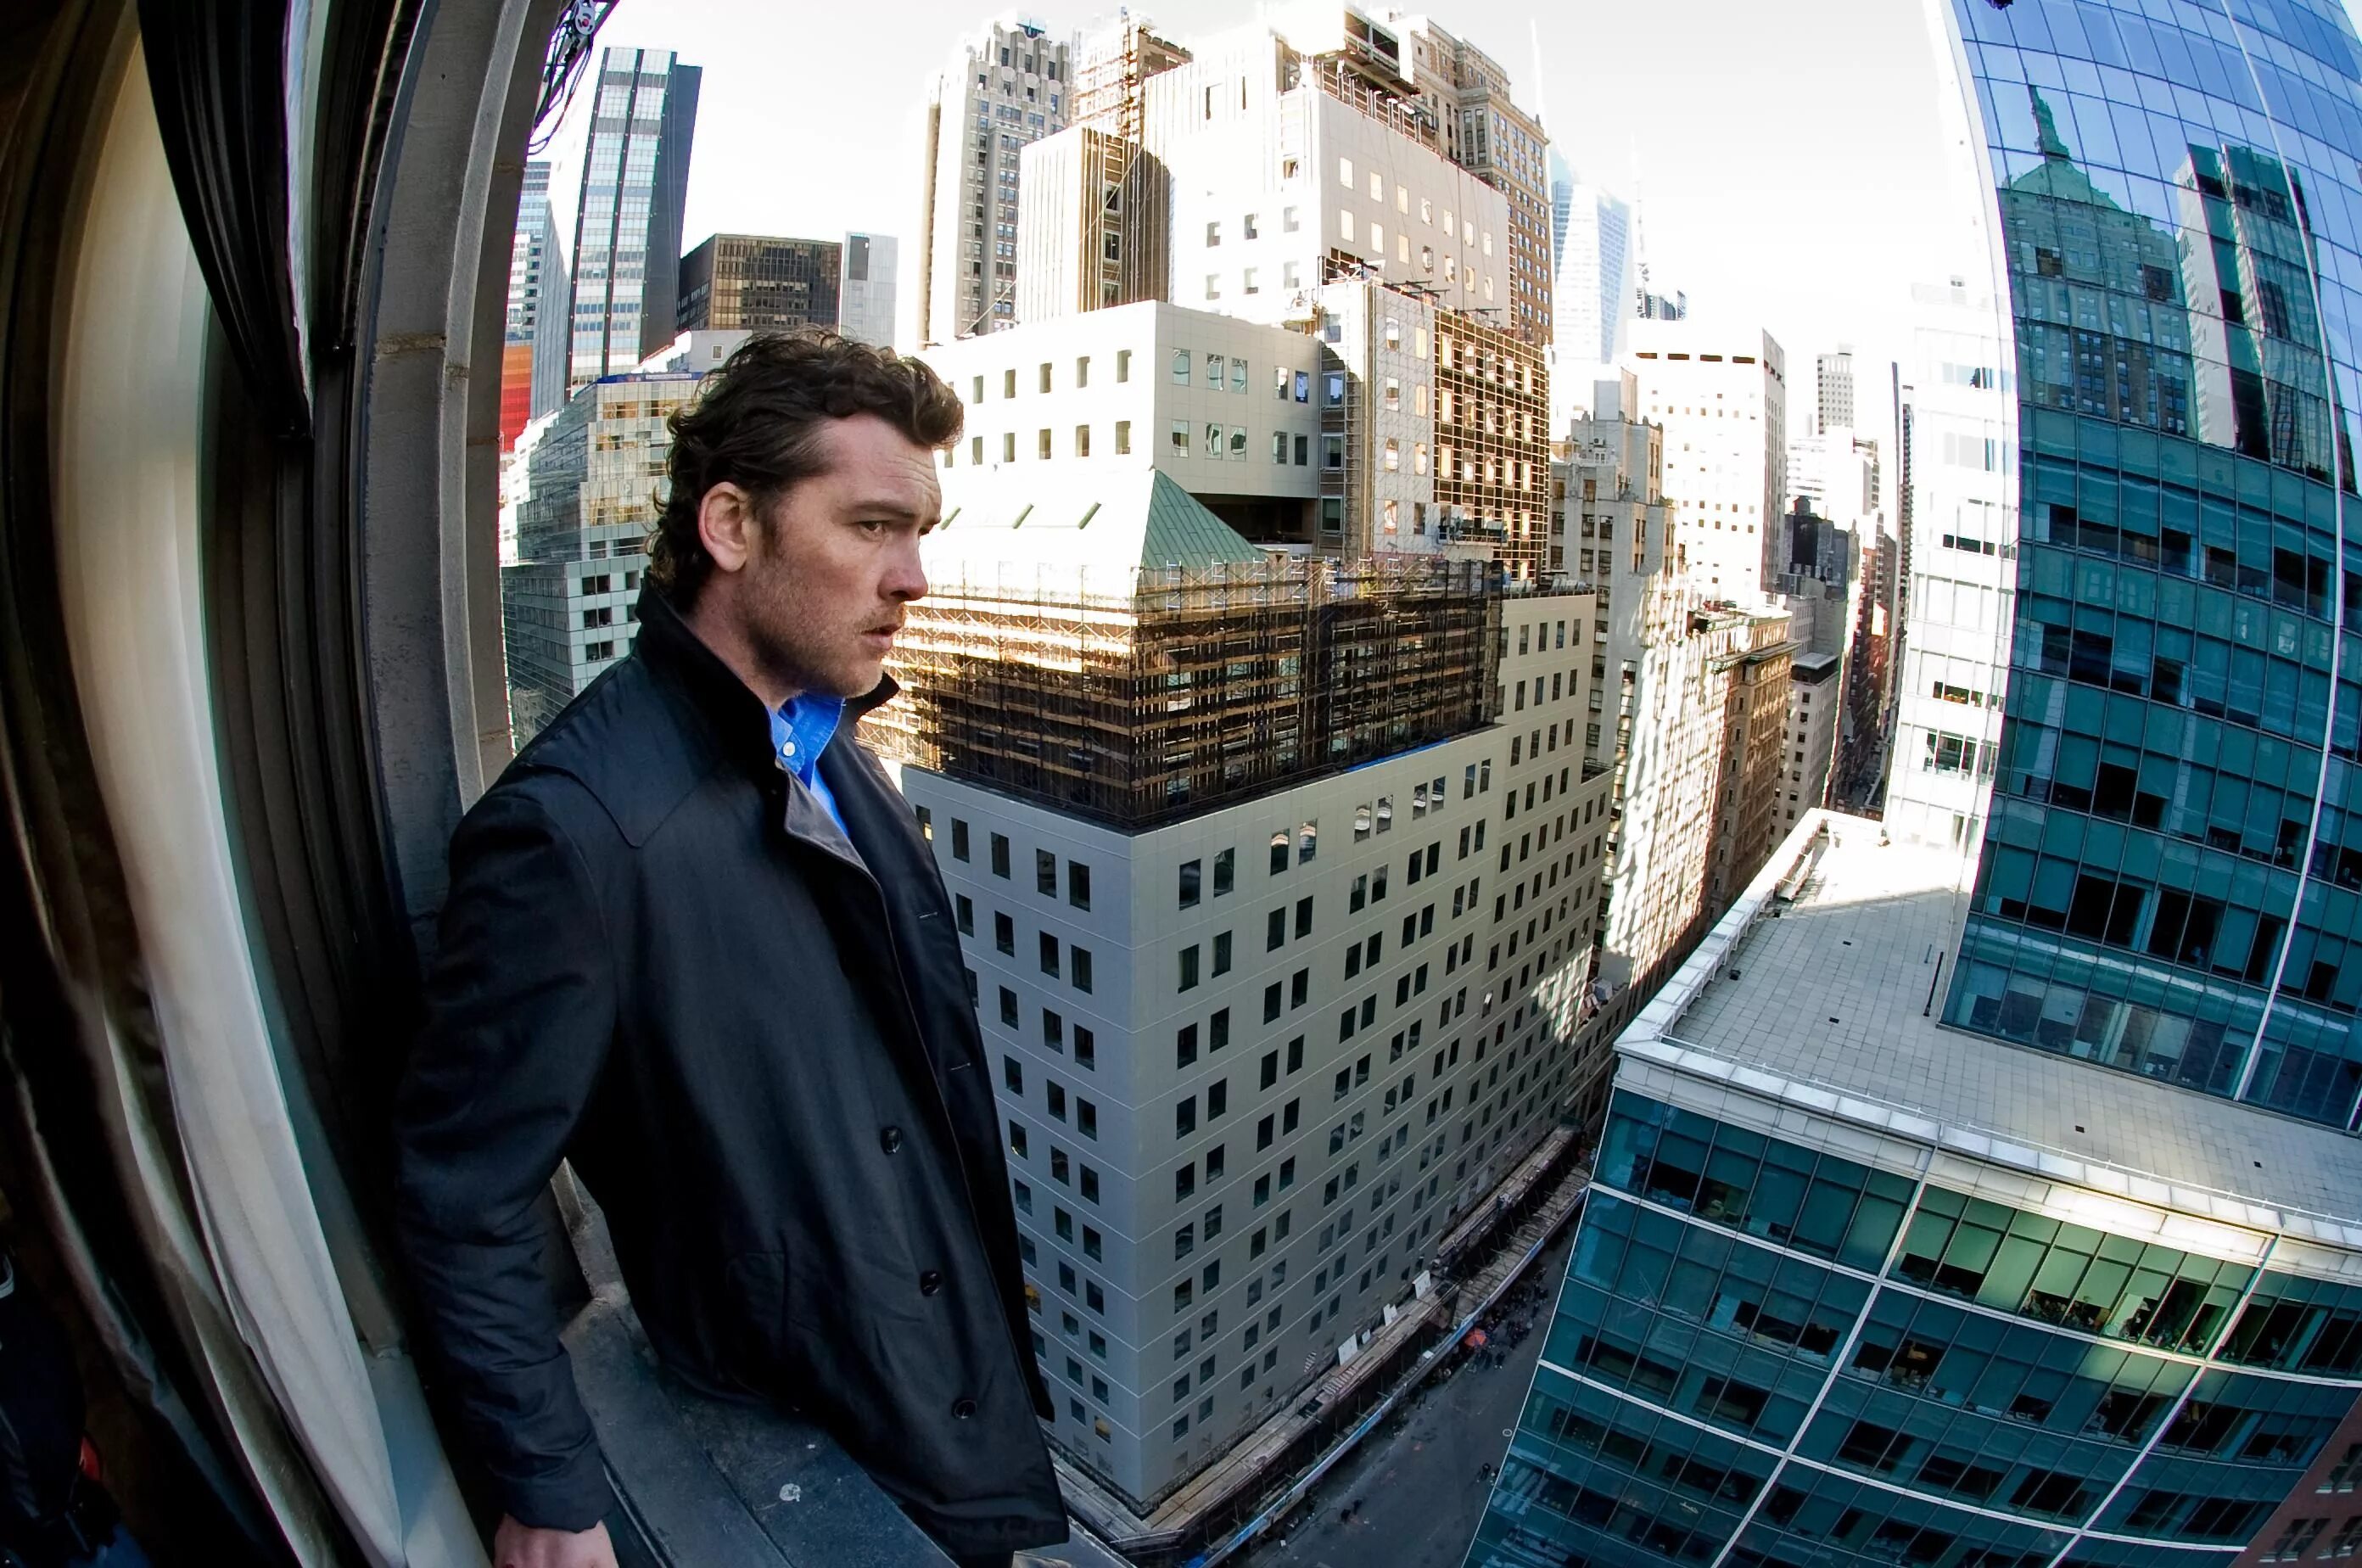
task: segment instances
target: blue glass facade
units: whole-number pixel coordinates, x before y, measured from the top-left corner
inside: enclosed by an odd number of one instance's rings
[[[2018,534],[2011,669],[1976,895],[1945,1016],[1978,1032],[2345,1128],[2361,1110],[2362,778],[2356,769],[2362,698],[2362,517],[2352,516],[2356,289],[2362,284],[2362,52],[2343,6],[2316,0],[2148,0],[2122,6],[2066,0],[1956,0],[1952,7],[1993,180],[2016,351]]]
[[[1468,1563],[1473,1568],[1587,1565],[1907,1563],[1934,1568],[2045,1568],[2055,1562],[2202,1568],[2228,1563],[2304,1474],[2362,1390],[2362,1290],[2273,1270],[2260,1235],[2249,1259],[2222,1258],[2014,1208],[1911,1174],[1866,1165],[1621,1090],[1616,1098],[1540,1370]]]
[[[702,68],[680,64],[670,51],[611,47],[602,51],[577,207],[571,297],[568,385],[576,388],[607,375],[628,372],[675,337],[677,327],[683,214]]]

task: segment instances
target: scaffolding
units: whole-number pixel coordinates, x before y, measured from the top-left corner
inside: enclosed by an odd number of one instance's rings
[[[1191,61],[1189,50],[1151,30],[1144,20],[1126,15],[1082,39],[1076,68],[1068,124],[1092,127],[1134,143],[1144,139],[1144,83],[1149,78]]]
[[[1490,563],[1376,558],[1347,564],[1312,558],[1191,569],[1140,569],[1099,592],[1070,573],[1030,582],[940,582],[911,608],[895,669],[905,693],[865,720],[865,738],[885,756],[1125,829],[1143,828],[1466,732],[1492,717],[1499,611],[1496,573]]]
[[[1462,312],[1438,312],[1436,383],[1438,396],[1436,501],[1448,521],[1443,533],[1447,539],[1482,541],[1520,579],[1531,580],[1541,575],[1549,541],[1550,464],[1548,369],[1540,351],[1516,336]]]

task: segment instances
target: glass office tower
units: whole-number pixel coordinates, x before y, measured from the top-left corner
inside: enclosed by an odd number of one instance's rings
[[[602,52],[577,208],[573,264],[568,385],[577,389],[604,376],[630,371],[675,339],[677,329],[684,206],[702,69],[679,63],[671,51],[611,48]]]
[[[2362,45],[2334,0],[1937,0],[1938,40],[1981,150],[1994,277],[1952,290],[1962,308],[1990,299],[1993,353],[1938,368],[1986,399],[1919,409],[1913,465],[1963,504],[1915,524],[1902,676],[1924,712],[1958,705],[1958,734],[1905,717],[1882,823],[1816,812],[1617,1043],[1616,1090],[1548,1347],[1468,1562],[1471,1568],[1897,1563],[1930,1568],[2224,1568],[2362,1554],[2362,1055],[2351,1034],[2362,987],[2362,825],[2355,772],[2362,659],[2347,624],[2362,603],[2351,434],[2362,156]]]
[[[1946,1013],[1962,1027],[2349,1129],[2362,1099],[2362,788],[2355,767],[2362,665],[2353,619],[2362,602],[2351,444],[2362,137],[2356,37],[2343,6],[2319,0],[2103,5],[1958,0],[1951,8],[1991,168],[2015,347],[2017,558],[2004,721],[1996,754],[1976,759],[1992,790],[1974,903]]]
[[[2362,1142],[2342,1131],[1961,1031],[1937,1017],[1935,979],[1959,927],[1959,850],[1887,841],[1877,822],[1816,812],[1618,1041],[1616,1087],[1566,1277],[1529,1396],[1470,1556],[1469,1568],[1909,1564],[1918,1568],[2229,1568],[2250,1550],[2283,1562],[2362,1548]]]

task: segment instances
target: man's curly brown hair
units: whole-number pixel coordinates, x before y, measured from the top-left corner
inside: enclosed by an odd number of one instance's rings
[[[647,546],[646,580],[678,608],[691,608],[714,566],[700,537],[699,509],[707,491],[719,483],[734,482],[748,491],[765,517],[789,488],[825,470],[822,436],[829,422],[864,414],[877,414],[917,445],[940,449],[958,439],[965,414],[955,392],[924,362],[825,331],[752,337],[705,379],[695,398],[669,417],[668,492]]]

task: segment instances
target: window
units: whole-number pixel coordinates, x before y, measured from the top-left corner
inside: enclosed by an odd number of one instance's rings
[[[1235,884],[1235,850],[1225,849],[1215,855],[1213,869],[1213,895],[1218,897],[1228,895],[1233,890]]]
[[[1076,1066],[1095,1070],[1096,1065],[1095,1035],[1091,1030],[1077,1024],[1073,1031],[1073,1054]]]
[[[1178,989],[1184,991],[1196,988],[1199,982],[1200,949],[1198,944],[1192,944],[1181,950],[1178,962],[1179,981]]]
[[[1010,878],[1010,842],[1006,836],[999,834],[993,834],[990,837],[990,867],[992,874],[1004,879]]]
[[[1073,944],[1069,949],[1070,978],[1075,989],[1089,994],[1093,988],[1093,955],[1090,950]]]
[[[1353,166],[1350,159],[1341,157],[1338,161],[1338,176],[1339,183],[1350,190],[1354,186],[1354,172]]]
[[[997,951],[1006,955],[1013,956],[1015,952],[1014,919],[1006,913],[996,912],[994,916],[995,944]]]
[[[1130,455],[1131,451],[1131,428],[1130,420],[1118,420],[1115,425],[1115,454],[1120,455]]]
[[[1231,933],[1224,932],[1215,935],[1212,941],[1211,974],[1218,977],[1229,972],[1231,966],[1232,937]]]
[[[1171,380],[1174,384],[1185,386],[1190,384],[1192,359],[1190,351],[1186,348],[1174,348],[1171,358]]]
[[[1037,891],[1054,899],[1058,891],[1056,856],[1051,851],[1036,850]]]
[[[1067,864],[1067,898],[1071,907],[1087,911],[1090,909],[1090,868],[1086,863],[1069,860]]]
[[[1128,382],[1130,379],[1131,350],[1127,348],[1117,350],[1116,359],[1116,379],[1119,383]]]
[[[1074,378],[1074,384],[1076,389],[1087,388],[1088,383],[1089,356],[1077,356],[1075,362]]]
[[[1187,458],[1190,452],[1190,422],[1185,419],[1175,419],[1171,422],[1168,434],[1168,446],[1169,455],[1177,458]]]
[[[1073,456],[1079,458],[1087,458],[1090,455],[1090,426],[1087,424],[1078,424],[1074,428]]]
[[[1022,1063],[1012,1055],[1004,1057],[1004,1085],[1010,1093],[1022,1096],[1023,1091],[1023,1080]]]
[[[1058,977],[1060,972],[1058,939],[1052,933],[1045,932],[1039,933],[1039,961],[1042,973],[1054,977]]]
[[[952,845],[954,859],[962,862],[970,861],[970,843],[969,825],[965,820],[955,818],[952,824]]]

